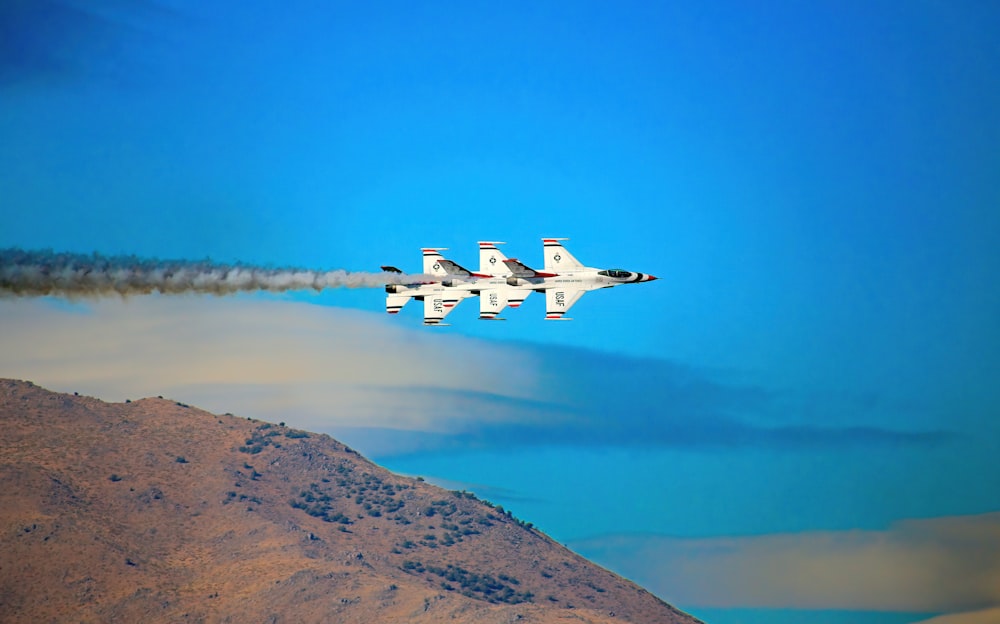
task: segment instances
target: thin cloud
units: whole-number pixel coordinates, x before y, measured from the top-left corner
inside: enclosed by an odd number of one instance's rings
[[[966,612],[947,614],[920,621],[914,624],[995,624],[1000,621],[1000,606],[991,608]]]
[[[599,537],[570,544],[576,550],[629,575],[665,599],[692,607],[872,610],[919,613],[966,612],[965,617],[974,618],[974,612],[991,613],[1000,605],[1000,512],[986,514],[900,521],[883,530],[821,531],[736,537],[682,538],[642,535],[623,535]],[[941,622],[965,622],[961,618]]]
[[[514,385],[505,396],[529,398],[532,387],[530,364],[518,351],[493,344],[486,350],[479,341],[409,330],[386,322],[378,315],[296,303],[240,298],[146,296],[123,300],[104,300],[68,307],[41,299],[0,300],[0,343],[0,376],[28,379],[57,390],[82,392],[110,400],[165,395],[212,410],[288,422],[304,427],[327,430],[337,426],[373,426],[415,431],[441,431],[444,426],[435,396],[414,397],[385,390],[430,387],[448,391],[476,387],[505,369],[523,371],[507,375]]]
[[[746,417],[760,418],[772,409],[773,395],[761,389],[712,380],[711,374],[671,362],[618,355],[573,348],[519,344],[527,361],[532,361],[536,384],[530,398],[504,396],[496,392],[428,387],[383,390],[399,396],[402,402],[436,404],[438,421],[448,424],[443,431],[407,441],[408,433],[368,430],[354,432],[361,438],[375,442],[380,454],[389,455],[414,451],[502,448],[560,445],[608,447],[727,449],[743,447],[779,449],[819,449],[887,445],[935,445],[955,437],[948,431],[905,431],[873,426],[762,425],[750,422]]]
[[[388,323],[381,315],[287,302],[264,301],[257,299],[147,296],[124,300],[97,301],[69,308],[40,299],[0,301],[0,338],[6,347],[0,355],[0,376],[27,378],[55,389],[85,392],[113,400],[163,394],[219,412],[231,412],[333,433],[375,457],[432,451],[549,446],[721,449],[748,447],[791,449],[890,444],[932,444],[948,438],[945,432],[908,432],[869,427],[759,425],[774,399],[763,389],[718,381],[709,373],[676,363],[572,348],[513,343],[509,345],[411,329]]]

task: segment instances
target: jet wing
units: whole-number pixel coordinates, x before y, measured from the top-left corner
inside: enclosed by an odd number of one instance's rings
[[[546,320],[572,320],[564,316],[567,311],[579,300],[586,291],[584,290],[568,288],[554,288],[545,290],[546,298]]]
[[[444,319],[460,302],[463,297],[458,293],[436,293],[424,295],[424,325],[441,325]]]
[[[491,277],[488,275],[473,273],[458,264],[446,259],[440,259],[438,262],[442,268],[448,275],[467,278],[470,277]]]
[[[480,291],[480,320],[506,320],[498,318],[499,313],[508,305],[507,289],[489,289]]]
[[[557,277],[557,274],[539,272],[528,267],[516,259],[504,259],[504,263],[512,273],[513,277],[524,278],[528,279],[531,278]]]

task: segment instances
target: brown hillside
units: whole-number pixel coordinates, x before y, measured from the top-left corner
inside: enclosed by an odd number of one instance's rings
[[[258,421],[211,414],[167,399],[144,399],[129,403],[106,403],[93,398],[53,393],[26,382],[0,381],[0,622],[122,621],[217,622],[594,622],[698,622],[633,584],[577,556],[539,532],[479,499],[387,472],[331,438]]]

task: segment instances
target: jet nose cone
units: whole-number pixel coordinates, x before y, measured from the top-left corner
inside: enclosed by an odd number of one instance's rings
[[[646,275],[644,281],[651,281],[659,279],[655,276],[650,275]]]

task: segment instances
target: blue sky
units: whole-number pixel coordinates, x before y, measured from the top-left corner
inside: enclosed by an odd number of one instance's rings
[[[219,319],[288,339],[256,345],[314,365],[271,384],[266,361],[240,379],[195,375],[176,351],[156,369],[186,401],[229,412],[234,404],[263,418],[294,407],[304,423],[344,440],[390,468],[477,490],[581,551],[710,622],[904,622],[998,606],[1000,596],[904,601],[923,587],[903,582],[883,592],[901,599],[879,603],[832,581],[822,597],[775,582],[753,594],[712,595],[629,553],[645,538],[679,566],[711,540],[760,537],[727,545],[758,564],[767,543],[817,562],[839,557],[816,546],[824,535],[902,547],[873,551],[857,546],[858,562],[926,552],[905,523],[924,518],[933,537],[999,510],[1000,302],[995,276],[1000,268],[1000,10],[988,3],[713,3],[441,3],[334,6],[320,2],[189,3],[46,0],[4,4],[0,16],[0,246],[364,270],[388,263],[416,272],[421,246],[449,246],[448,258],[475,267],[477,240],[507,240],[507,255],[540,265],[542,236],[569,236],[568,248],[588,265],[652,272],[659,282],[588,294],[574,309],[572,323],[545,323],[540,297],[507,314],[507,323],[480,323],[468,302],[449,317],[453,327],[428,331],[413,308],[386,319],[378,289],[244,298],[235,309],[217,298],[90,303],[0,301],[8,345],[20,334],[43,338],[75,323],[116,323],[143,335],[140,313],[173,339],[189,334],[206,352],[240,345]],[[8,350],[2,373],[121,400],[147,383],[115,366],[125,351],[102,350],[86,375],[60,359],[71,347],[42,347]],[[327,353],[277,321],[323,328],[307,307],[332,315]],[[323,417],[324,386],[365,418]],[[369,376],[351,376],[336,365],[347,354],[372,363]],[[170,310],[215,331],[187,334],[159,311]],[[415,377],[400,362],[429,369]],[[698,565],[728,565],[705,555]]]

